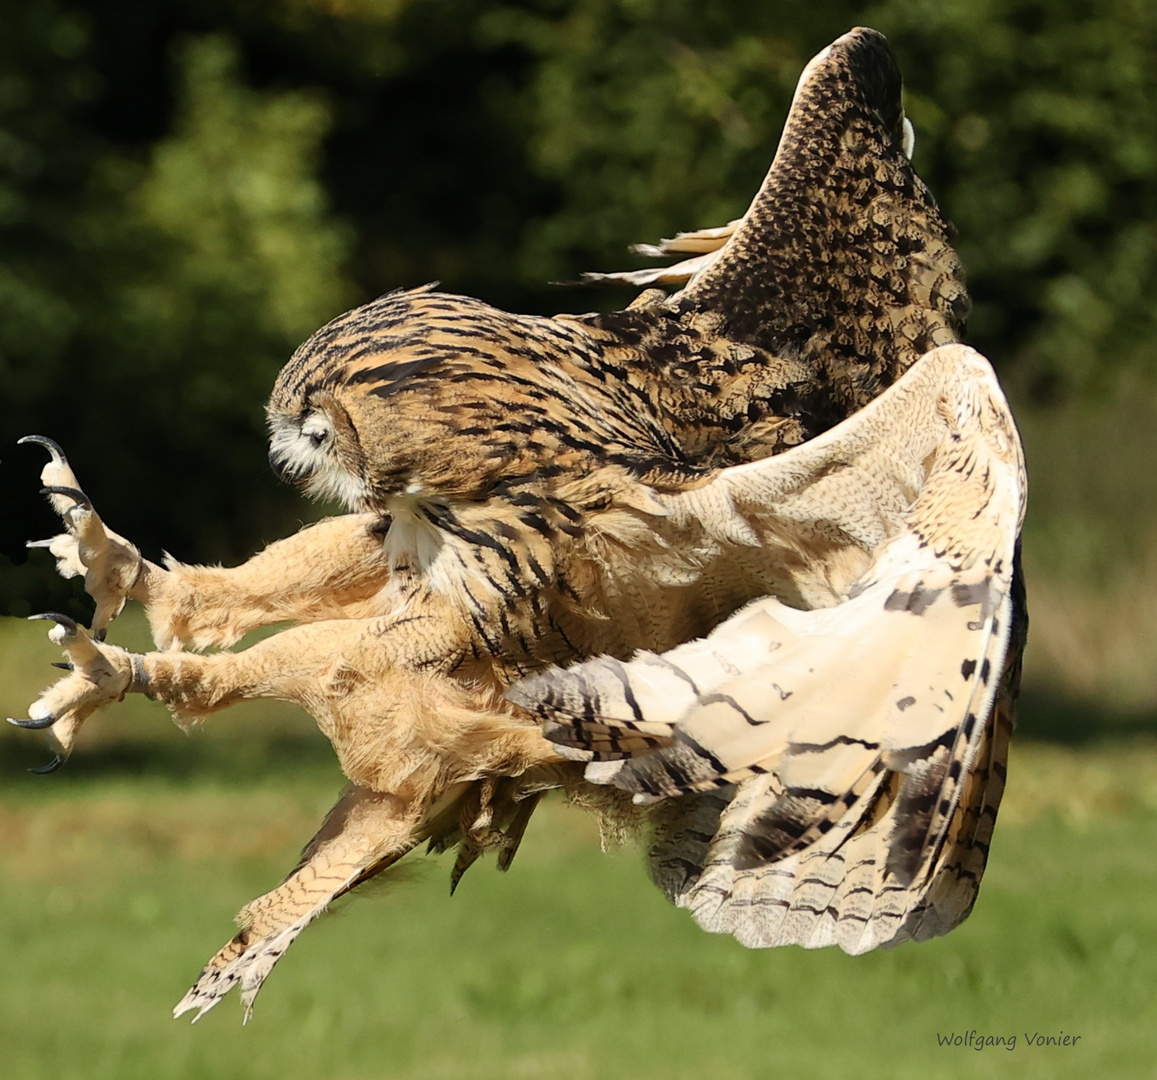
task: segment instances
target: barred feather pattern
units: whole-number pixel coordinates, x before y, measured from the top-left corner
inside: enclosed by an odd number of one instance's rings
[[[587,762],[587,779],[620,787],[642,802],[669,800],[692,792],[733,791],[709,840],[706,826],[682,845],[668,839],[654,859],[675,899],[707,929],[733,934],[747,945],[839,945],[849,953],[948,931],[968,914],[978,888],[1001,792],[1024,633],[1017,546],[1026,494],[1019,439],[994,375],[980,354],[956,344],[934,350],[869,407],[815,441],[772,460],[729,469],[703,488],[673,498],[693,513],[730,504],[762,538],[790,532],[835,537],[864,556],[867,568],[852,582],[828,577],[820,559],[803,571],[835,585],[826,598],[812,579],[812,602],[801,610],[770,596],[743,609],[705,639],[625,663],[609,657],[523,681],[510,692],[515,702],[543,718],[545,731],[564,755]],[[822,483],[839,475],[843,486]]]
[[[959,340],[970,307],[959,262],[951,246],[952,228],[910,163],[911,129],[901,107],[901,75],[886,40],[874,30],[857,27],[816,56],[801,75],[775,158],[759,192],[742,218],[723,227],[684,234],[653,248],[643,247],[644,254],[695,252],[693,259],[662,270],[588,276],[595,280],[617,280],[633,284],[684,284],[666,303],[675,311],[703,309],[727,312],[729,336],[782,357],[800,357],[817,368],[816,383],[827,390],[812,402],[808,418],[829,427],[889,385],[920,356],[937,346]]]
[[[622,311],[549,318],[513,314],[429,287],[391,293],[336,319],[302,344],[280,374],[268,405],[271,465],[310,494],[338,498],[351,511],[278,542],[237,569],[153,565],[64,490],[80,486],[59,453],[44,474],[69,531],[51,542],[61,570],[84,575],[103,627],[129,595],[144,604],[160,651],[136,657],[77,632],[54,631],[77,667],[30,708],[65,758],[85,717],[126,692],[147,692],[189,721],[251,696],[295,700],[313,714],[359,796],[339,804],[286,882],[242,911],[240,933],[215,956],[181,1006],[201,1014],[238,985],[247,1007],[283,950],[326,905],[422,843],[460,848],[452,883],[487,849],[508,866],[541,789],[565,788],[579,801],[647,815],[653,822],[651,870],[659,886],[707,925],[754,944],[826,939],[814,912],[838,908],[843,947],[935,932],[959,919],[980,877],[999,794],[1018,667],[1016,630],[995,709],[987,689],[1024,604],[1007,599],[1021,490],[993,446],[1018,447],[988,365],[955,343],[968,305],[948,225],[911,167],[896,64],[881,35],[859,28],[824,50],[803,73],[771,171],[745,216],[733,225],[678,237],[666,247],[701,260],[667,276],[678,291],[648,290]],[[951,729],[920,686],[902,708],[887,679],[941,678],[944,655],[958,663],[953,692],[976,703]],[[175,647],[229,647],[253,629],[288,619],[298,624],[242,651],[199,655]],[[808,715],[818,727],[801,736],[792,717]],[[566,674],[550,666],[605,656]]]

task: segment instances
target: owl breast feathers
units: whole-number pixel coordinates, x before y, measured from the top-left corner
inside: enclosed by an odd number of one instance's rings
[[[851,953],[948,932],[969,913],[979,887],[1001,794],[1026,626],[1017,550],[1026,490],[1019,439],[991,366],[959,341],[968,304],[946,222],[914,170],[896,63],[882,36],[861,28],[841,37],[804,69],[770,173],[744,217],[725,227],[681,235],[650,251],[692,256],[667,269],[600,276],[633,284],[663,283],[620,312],[548,318],[515,314],[428,288],[394,292],[334,320],[300,347],[279,375],[268,408],[271,465],[280,476],[349,509],[270,546],[237,569],[152,563],[103,523],[52,440],[43,479],[67,529],[51,543],[61,573],[82,574],[98,606],[90,633],[60,615],[51,633],[76,668],[32,706],[22,727],[46,728],[60,764],[89,714],[127,692],[148,692],[185,723],[247,698],[278,697],[303,704],[332,743],[350,784],[285,882],[241,911],[239,933],[211,960],[177,1010],[202,1014],[238,984],[246,1010],[283,950],[331,902],[421,845],[458,849],[451,884],[487,849],[508,867],[541,793],[555,788],[645,831],[654,881],[704,927],[754,946],[836,944]],[[159,651],[137,656],[104,641],[103,631],[129,598],[144,604]],[[253,628],[286,620],[297,624],[241,652],[184,652],[231,645]]]

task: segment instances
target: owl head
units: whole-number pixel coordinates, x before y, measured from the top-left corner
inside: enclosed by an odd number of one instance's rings
[[[297,350],[277,379],[268,407],[271,465],[281,478],[297,483],[311,496],[336,499],[351,509],[388,512],[399,498],[482,499],[499,483],[575,465],[575,456],[605,452],[613,438],[604,418],[605,405],[575,383],[575,373],[592,351],[591,339],[580,329],[552,319],[508,314],[477,300],[422,289],[392,293],[343,315],[318,331]],[[575,436],[575,424],[588,430]]]
[[[720,317],[703,317],[676,304],[603,315],[544,317],[509,314],[477,300],[423,289],[391,293],[335,319],[303,344],[280,373],[269,402],[270,460],[275,472],[316,497],[333,498],[354,510],[394,511],[398,499],[482,500],[501,486],[547,490],[596,471],[615,470],[663,488],[695,481],[705,469],[763,456],[801,438],[794,389],[810,375],[806,364],[727,341]]]

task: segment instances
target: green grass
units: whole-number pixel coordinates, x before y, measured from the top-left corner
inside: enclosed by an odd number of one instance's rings
[[[1095,713],[1114,712],[1121,719],[1145,714],[1151,731],[1157,711],[1157,529],[1157,441],[1151,436],[1157,421],[1157,390],[1152,383],[1124,378],[1101,395],[1088,394],[1053,407],[1019,407],[1014,409],[1024,442],[1029,479],[1028,511],[1024,531],[1024,558],[1031,624],[1025,672],[1029,684],[1077,701],[1096,703]]]
[[[0,1039],[5,1075],[28,1080],[191,1080],[195,1078],[571,1078],[954,1077],[1156,1077],[1153,1026],[1157,969],[1157,743],[1088,718],[1088,737],[1062,743],[1023,739],[1015,746],[1010,791],[977,911],[946,939],[852,959],[831,950],[754,952],[700,931],[649,884],[636,850],[601,853],[593,824],[577,811],[549,804],[535,821],[509,875],[480,864],[447,896],[448,860],[427,860],[392,886],[349,901],[307,931],[275,970],[246,1028],[232,997],[195,1027],[169,1018],[169,1010],[230,931],[233,912],[280,879],[341,785],[327,746],[306,721],[275,706],[235,710],[189,738],[172,728],[159,705],[130,700],[92,722],[73,761],[54,777],[30,777],[20,768],[45,756],[35,736],[12,731],[0,738],[0,971]],[[18,711],[50,676],[42,624],[0,626],[2,707]],[[936,1035],[969,1031],[1019,1037],[1015,1051],[940,1047]],[[1061,1032],[1082,1036],[1076,1047],[1029,1047],[1024,1034]]]

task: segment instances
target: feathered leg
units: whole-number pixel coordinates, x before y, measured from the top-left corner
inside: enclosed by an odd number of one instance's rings
[[[501,700],[498,682],[463,685],[443,676],[463,652],[466,630],[449,614],[438,612],[436,598],[426,611],[413,606],[403,617],[313,623],[284,631],[241,652],[204,655],[172,651],[138,654],[95,640],[69,619],[53,629],[51,637],[63,646],[74,669],[30,707],[29,719],[48,729],[54,751],[67,759],[83,720],[100,706],[135,691],[166,703],[180,721],[193,722],[239,701],[268,698],[292,701],[308,711],[335,748],[344,772],[354,782],[377,791],[399,791],[416,782],[430,788],[491,774],[519,775],[530,766],[559,759],[536,725]]]
[[[267,547],[238,567],[191,566],[168,559],[164,570],[153,566],[131,596],[143,603],[157,647],[166,649],[180,643],[199,649],[231,646],[252,630],[284,621],[302,623],[338,619],[362,619],[383,613],[378,595],[388,582],[389,570],[382,553],[383,519],[372,513],[325,519]]]
[[[45,446],[51,457],[41,474],[45,492],[68,531],[30,546],[47,547],[57,560],[58,571],[66,578],[81,576],[97,607],[91,630],[98,635],[121,611],[128,598],[144,605],[156,645],[163,650],[188,643],[196,648],[227,647],[255,628],[286,621],[305,622],[341,618],[363,618],[382,613],[376,596],[387,583],[389,571],[381,549],[386,521],[377,514],[353,514],[325,520],[270,545],[238,568],[187,565],[168,558],[164,567],[143,558],[136,545],[106,528],[57,443],[37,435],[20,440]]]
[[[240,931],[208,963],[194,985],[175,1007],[174,1017],[196,1009],[195,1021],[213,1008],[235,986],[240,986],[246,1022],[251,1015],[255,997],[274,966],[298,935],[337,898],[396,862],[419,842],[420,809],[393,795],[375,792],[353,785],[347,789],[303,852],[299,863],[281,885],[245,906],[237,917]]]
[[[242,652],[210,655],[170,652],[136,655],[94,639],[72,621],[59,616],[51,636],[66,649],[74,670],[31,707],[32,725],[48,728],[65,757],[84,718],[102,704],[136,690],[160,699],[185,719],[196,719],[240,700],[267,697],[291,700],[308,709],[333,744],[346,774],[354,783],[304,853],[300,865],[282,885],[242,910],[240,933],[215,956],[177,1011],[206,1010],[238,983],[248,1012],[260,985],[289,944],[334,899],[385,868],[432,835],[431,823],[457,819],[467,854],[455,871],[455,881],[482,848],[500,847],[507,866],[533,807],[535,784],[522,791],[517,784],[494,806],[501,784],[492,778],[513,778],[560,760],[537,726],[502,703],[498,687],[465,686],[418,669],[454,662],[456,644],[451,620],[407,618],[322,622],[288,630]]]

